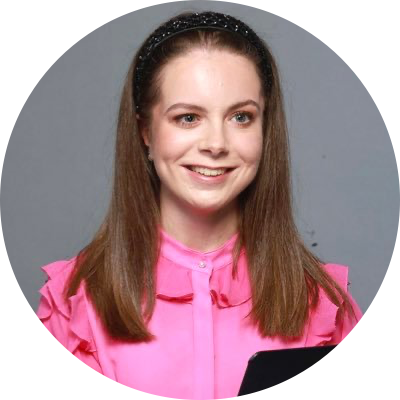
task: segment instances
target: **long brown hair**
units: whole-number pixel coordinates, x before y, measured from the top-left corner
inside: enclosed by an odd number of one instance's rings
[[[241,55],[254,62],[261,79],[260,58],[256,50],[240,35],[219,30],[208,29],[187,31],[167,40],[155,49],[147,73],[140,99],[140,125],[134,100],[134,82],[139,50],[132,62],[123,89],[119,113],[116,140],[112,196],[105,219],[91,242],[78,253],[75,269],[65,293],[66,299],[75,294],[81,282],[85,281],[87,292],[108,333],[114,338],[136,341],[147,341],[154,338],[146,326],[155,306],[155,268],[159,255],[159,238],[160,208],[159,199],[160,181],[153,166],[146,157],[146,148],[139,130],[150,121],[152,108],[160,97],[160,74],[167,63],[176,57],[196,48],[217,49]],[[290,181],[288,137],[279,75],[275,61],[267,45],[263,42],[271,67],[271,86],[264,89],[265,105],[263,120],[263,152],[256,177],[239,196],[240,212],[238,230],[239,234],[233,253],[234,261],[233,280],[235,276],[240,249],[245,246],[252,291],[252,308],[250,316],[262,336],[279,336],[290,338],[302,335],[311,310],[318,304],[319,290],[324,290],[332,302],[347,311],[351,311],[351,305],[345,292],[325,271],[320,260],[307,249],[298,232],[293,217]]]

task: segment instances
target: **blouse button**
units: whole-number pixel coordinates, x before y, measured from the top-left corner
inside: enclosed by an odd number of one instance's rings
[[[200,269],[201,268],[205,268],[206,267],[206,263],[203,261],[202,260],[199,264]]]

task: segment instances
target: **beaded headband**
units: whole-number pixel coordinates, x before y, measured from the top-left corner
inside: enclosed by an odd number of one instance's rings
[[[261,59],[261,69],[266,87],[270,87],[272,82],[272,70],[268,55],[262,42],[256,33],[247,25],[241,21],[231,16],[215,12],[203,12],[183,15],[171,19],[156,29],[148,38],[142,46],[139,52],[135,75],[134,89],[136,109],[139,110],[140,91],[143,80],[146,74],[147,65],[155,48],[168,39],[182,32],[200,29],[213,29],[222,30],[239,34],[255,47]]]

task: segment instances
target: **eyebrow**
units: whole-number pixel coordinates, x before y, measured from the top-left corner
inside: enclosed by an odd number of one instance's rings
[[[207,111],[205,108],[194,104],[184,103],[176,103],[171,106],[165,111],[164,115],[166,114],[170,111],[179,108],[184,108],[201,112],[203,112]],[[228,107],[227,112],[229,112],[236,108],[243,107],[249,105],[253,105],[258,109],[256,110],[260,111],[260,106],[256,101],[249,99],[244,101],[243,101],[233,104],[232,105]]]

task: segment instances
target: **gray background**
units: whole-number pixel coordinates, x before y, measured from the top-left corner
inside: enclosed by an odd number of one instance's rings
[[[311,34],[286,20],[262,10],[225,2],[192,1],[163,4],[139,10],[110,22],[85,37],[65,53],[47,72],[32,92],[20,114],[11,136],[4,162],[0,194],[2,223],[6,248],[17,279],[32,308],[36,311],[39,299],[39,290],[45,278],[39,267],[53,261],[72,257],[89,241],[102,220],[110,196],[116,117],[123,80],[134,53],[145,37],[161,22],[182,11],[211,10],[228,13],[245,21],[270,44],[281,71],[290,135],[296,220],[305,242],[322,260],[350,266],[351,292],[365,313],[383,280],[392,255],[398,226],[399,200],[398,174],[392,145],[379,111],[363,85],[342,59]]]

